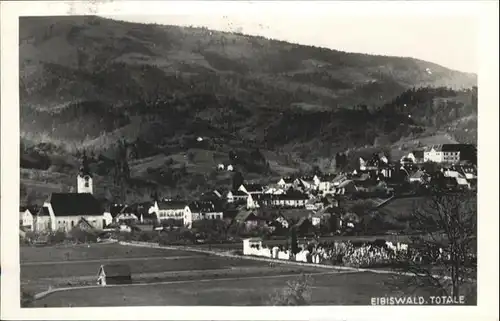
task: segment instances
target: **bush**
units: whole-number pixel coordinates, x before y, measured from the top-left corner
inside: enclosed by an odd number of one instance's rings
[[[74,241],[75,242],[80,243],[97,242],[97,235],[91,232],[77,228],[73,228],[70,233],[70,239]]]
[[[56,232],[49,234],[49,240],[48,240],[50,244],[54,244],[63,243],[67,238],[67,236],[65,232],[61,231],[56,231]]]
[[[287,286],[283,289],[273,294],[270,299],[270,304],[276,306],[301,306],[310,304],[310,295],[311,297],[310,284],[311,284],[310,277],[306,275],[302,275],[296,280],[287,282]]]
[[[161,232],[158,240],[160,245],[187,245],[195,243],[195,237],[191,231],[183,229],[177,229],[179,230],[174,230],[166,232]]]
[[[20,297],[21,303],[21,307],[23,308],[27,307],[31,307],[33,306],[34,296],[30,293],[29,292],[22,289],[20,294],[21,298]]]
[[[158,233],[155,231],[141,231],[137,236],[137,240],[143,242],[158,242]]]

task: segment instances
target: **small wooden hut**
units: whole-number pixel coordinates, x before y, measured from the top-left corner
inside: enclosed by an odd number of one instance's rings
[[[97,283],[100,285],[105,286],[109,284],[129,284],[132,282],[131,275],[131,271],[129,265],[119,264],[110,264],[106,265],[101,265],[100,270],[99,268]]]

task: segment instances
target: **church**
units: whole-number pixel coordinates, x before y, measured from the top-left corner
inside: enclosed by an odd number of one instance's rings
[[[44,203],[37,215],[34,224],[34,230],[37,232],[61,231],[68,232],[74,227],[82,225],[88,227],[90,226],[95,229],[103,229],[105,224],[103,210],[99,202],[93,195],[93,189],[92,174],[90,170],[87,157],[83,155],[80,169],[77,178],[77,193],[52,193]]]

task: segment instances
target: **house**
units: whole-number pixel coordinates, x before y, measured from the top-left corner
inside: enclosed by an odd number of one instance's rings
[[[217,169],[220,170],[224,170],[225,168],[224,164],[218,164]]]
[[[149,213],[150,208],[154,206],[154,202],[141,202],[143,203],[138,203],[134,205],[135,213],[138,218],[138,222],[140,222],[140,224],[151,224],[155,225],[157,222],[157,218],[156,213]]]
[[[97,284],[103,286],[110,284],[132,284],[131,271],[129,265],[119,264],[108,264],[106,265],[101,265],[98,272]]]
[[[464,165],[460,167],[462,172],[466,179],[470,180],[471,179],[477,179],[477,170],[475,167],[471,166],[466,166]]]
[[[103,213],[104,225],[103,227],[107,227],[114,222],[114,221],[113,217],[109,211],[107,211]]]
[[[424,150],[415,150],[406,155],[401,158],[401,163],[405,163],[409,162],[415,164],[423,163],[424,161]]]
[[[134,206],[130,206],[125,204],[114,204],[110,209],[110,213],[114,221],[118,223],[122,223],[137,222],[139,219],[136,213],[136,208],[135,210]]]
[[[37,214],[34,222],[35,230],[39,232],[44,232],[60,230],[65,231],[69,231],[74,228],[81,218],[85,219],[88,222],[96,229],[102,229],[106,223],[105,222],[101,206],[97,199],[90,193],[53,193],[43,205]]]
[[[238,202],[242,202],[247,201],[248,195],[246,192],[240,190],[236,190],[234,191],[229,191],[226,196],[228,204],[229,203]]]
[[[417,183],[424,184],[430,181],[430,177],[425,171],[421,170],[417,170],[417,171],[408,176],[408,181],[411,183]]]
[[[19,219],[20,226],[29,231],[34,229],[34,217],[33,215],[37,213],[37,208],[33,206],[31,207],[22,207],[20,208]]]
[[[313,176],[304,176],[300,178],[301,184],[306,190],[310,190],[315,189],[319,186],[316,183],[315,178],[317,175]]]
[[[265,223],[265,219],[258,217],[255,211],[247,210],[240,210],[236,216],[235,215],[234,221],[241,224],[244,224],[246,228],[252,228],[257,226],[260,224]]]
[[[443,170],[443,174],[445,177],[462,178],[466,179],[465,174],[464,174],[460,171],[459,171],[454,168],[453,169],[449,169]]]
[[[96,230],[94,226],[88,221],[83,217],[82,216],[78,222],[77,221],[76,227],[81,230],[88,231],[86,232],[91,232],[95,234]]]
[[[238,190],[243,192],[247,194],[253,195],[258,194],[263,194],[264,190],[264,187],[260,184],[256,184],[244,183],[246,184],[242,184],[238,189]]]
[[[286,192],[283,188],[276,186],[269,186],[264,190],[264,194],[280,195],[286,193]]]
[[[344,214],[345,212],[343,208],[333,206],[329,206],[325,208],[318,211],[311,216],[316,218],[315,221],[318,222],[319,220],[320,225],[325,223],[331,219],[332,218],[336,218],[337,223],[336,224],[335,229],[339,229],[341,225],[341,218]]]
[[[334,187],[336,187],[340,185],[340,184],[348,179],[346,174],[341,174],[339,175],[333,179],[332,183]]]
[[[304,177],[297,178],[293,181],[292,186],[295,189],[306,191],[314,190],[318,188],[319,183],[317,179],[316,182],[314,178],[318,178],[318,176],[302,176]],[[318,184],[315,183],[318,182]]]
[[[295,191],[293,192],[289,192],[285,194],[279,195],[274,195],[266,194],[258,199],[259,204],[271,207],[279,207],[296,208],[305,207],[306,202],[310,199],[306,194],[299,192]]]
[[[288,176],[280,179],[277,184],[281,189],[288,190],[291,186],[292,188],[293,183],[295,179],[292,177]]]
[[[366,160],[364,158],[360,157],[359,160],[359,167],[360,171],[378,170],[378,164],[379,163],[378,159],[374,159]]]
[[[280,224],[282,227],[287,228],[291,226],[292,226],[298,222],[303,218],[310,218],[313,213],[314,212],[303,209],[283,209],[285,210],[281,210],[273,215],[272,216],[272,220]]]
[[[334,174],[326,174],[322,175],[316,175],[313,180],[317,190],[322,193],[326,193],[333,190],[333,182],[336,177]]]
[[[260,238],[249,238],[243,240],[243,254],[246,255],[252,255],[253,253],[253,248],[255,248],[260,249],[262,246],[262,239]]]
[[[471,186],[467,179],[464,177],[456,177],[456,179],[458,187],[462,187],[464,188],[471,189]]]
[[[321,200],[322,205],[323,203],[323,208],[326,208],[330,206],[339,207],[339,200],[333,195],[325,195]]]
[[[378,156],[379,160],[381,165],[385,164],[385,165],[389,164],[389,158],[383,153],[379,153]]]
[[[384,166],[384,167],[380,169],[379,173],[385,178],[391,178],[394,174],[395,170],[394,167],[390,166]]]
[[[279,215],[275,217],[274,221],[281,225],[284,228],[288,229],[290,225],[286,218],[282,215]]]
[[[235,170],[234,169],[233,165],[229,164],[226,168],[226,170],[231,172]]]
[[[255,209],[260,207],[259,200],[262,200],[265,196],[269,196],[267,195],[269,194],[261,195],[256,195],[252,196],[250,193],[247,197],[247,203],[246,208],[249,209]],[[266,197],[268,198],[270,197]]]
[[[184,226],[191,228],[194,221],[206,219],[223,219],[223,210],[210,201],[195,201],[186,206],[184,213]]]
[[[157,220],[159,222],[164,221],[170,219],[179,220],[183,220],[185,215],[186,207],[188,204],[187,202],[180,200],[165,199],[160,201],[155,201],[153,206],[149,209],[148,213],[152,214],[156,214]]]
[[[477,162],[477,146],[470,144],[442,144],[440,145],[433,145],[428,147],[424,152],[424,161],[434,162],[439,163],[449,163],[456,164],[461,162],[465,163],[476,164]]]
[[[148,224],[155,225],[158,223],[158,219],[156,214],[154,213],[142,213],[141,215],[140,213],[139,220],[140,224]]]
[[[323,203],[321,202],[319,202],[314,199],[310,199],[306,201],[305,208],[308,210],[314,211],[319,209],[323,207]]]
[[[345,180],[337,186],[335,188],[335,194],[340,195],[352,194],[357,192],[359,190],[358,189],[354,181],[352,180]]]
[[[219,199],[222,199],[222,192],[219,191],[219,190],[216,190],[212,191],[213,195]]]
[[[317,226],[328,225],[331,218],[334,217],[340,218],[340,215],[335,214],[332,209],[328,209],[324,211],[319,211],[311,215],[311,222],[313,226]],[[337,225],[335,229],[339,228],[337,227]]]
[[[447,163],[460,163],[460,151],[457,144],[441,144],[439,145],[433,145],[424,150],[424,162]]]

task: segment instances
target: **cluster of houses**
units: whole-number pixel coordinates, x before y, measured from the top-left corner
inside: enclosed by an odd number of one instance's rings
[[[318,174],[310,176],[282,177],[272,184],[243,183],[238,188],[226,191],[216,190],[203,195],[196,201],[164,199],[130,205],[124,204],[114,204],[105,212],[93,194],[92,183],[92,175],[84,159],[77,177],[77,193],[53,193],[39,209],[30,207],[21,209],[20,222],[22,228],[34,231],[43,232],[59,230],[68,231],[77,226],[89,226],[98,229],[121,227],[128,229],[137,224],[152,224],[161,229],[164,222],[179,222],[179,226],[191,228],[194,221],[219,219],[244,224],[247,228],[261,225],[288,228],[292,225],[300,226],[319,226],[331,222],[331,218],[335,216],[337,229],[350,228],[358,221],[355,214],[345,211],[342,203],[360,197],[368,198],[380,205],[394,196],[400,186],[409,183],[427,185],[437,174],[424,165],[432,161],[446,184],[459,188],[475,188],[477,180],[477,172],[475,162],[475,148],[468,145],[450,144],[446,145],[430,146],[422,151],[412,151],[396,162],[391,162],[385,155],[377,153],[365,158],[359,158],[358,168],[351,172],[341,172],[334,174]]]

